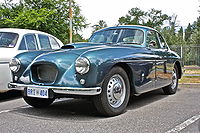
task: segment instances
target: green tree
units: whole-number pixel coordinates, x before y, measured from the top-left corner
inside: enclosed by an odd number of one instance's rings
[[[192,33],[193,31],[192,32],[192,27],[190,23],[189,23],[185,31],[185,40],[188,42],[190,42]]]
[[[168,15],[164,14],[163,14],[161,10],[157,10],[152,8],[152,9],[146,12],[147,11],[142,11],[142,10],[136,7],[137,8],[131,8],[133,9],[129,10],[127,15],[120,17],[118,21],[120,23],[118,24],[125,25],[143,25],[155,28],[159,28],[158,29],[163,25],[163,21],[168,20]]]
[[[200,45],[200,16],[199,18],[198,16],[197,21],[194,22],[191,26],[191,31],[189,35],[190,35],[190,38],[188,39],[189,41],[188,42],[193,44]]]
[[[184,33],[182,25],[178,32],[178,35],[182,37],[183,39],[183,33]]]
[[[62,41],[67,44],[69,41],[69,0],[22,0],[18,3],[13,3],[13,0],[5,0],[5,2],[1,4],[0,5],[0,28],[4,27],[21,28],[31,29],[43,31],[51,34],[57,37]],[[85,28],[86,28],[87,25],[85,17],[81,15],[79,6],[73,1],[73,26],[74,36],[78,35],[78,31],[80,31]]]
[[[98,23],[92,26],[93,30],[93,32],[94,32],[103,28],[108,27],[107,23],[103,20],[100,20]]]
[[[120,17],[118,21],[120,25],[142,25],[144,22],[144,20],[146,16],[146,12],[141,10],[142,9],[140,9],[136,7],[137,8],[131,8],[133,9],[129,10],[127,15]]]
[[[147,17],[146,15],[147,22],[142,24],[144,24],[144,25],[155,28],[160,28],[163,24],[164,21],[169,19],[168,15],[164,14],[163,14],[161,10],[157,10],[152,8],[152,9],[147,12]]]

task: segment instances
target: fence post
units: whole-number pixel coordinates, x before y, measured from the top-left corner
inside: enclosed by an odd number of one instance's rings
[[[181,59],[183,56],[183,47],[181,43]]]

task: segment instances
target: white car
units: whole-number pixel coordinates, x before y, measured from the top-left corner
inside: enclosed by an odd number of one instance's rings
[[[43,32],[32,30],[23,29],[7,28],[2,28],[4,29],[0,29],[0,92],[4,92],[9,90],[7,86],[10,81],[12,80],[11,75],[11,73],[9,67],[9,63],[14,56],[20,53],[35,50],[41,50],[54,49],[58,49],[63,46],[63,44],[60,40],[53,36],[49,34]]]

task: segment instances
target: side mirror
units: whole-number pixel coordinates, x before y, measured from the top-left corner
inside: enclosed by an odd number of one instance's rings
[[[162,47],[165,49],[166,49],[167,52],[168,50],[169,49],[165,43],[161,43]]]

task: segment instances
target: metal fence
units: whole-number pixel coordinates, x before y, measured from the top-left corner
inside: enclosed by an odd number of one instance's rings
[[[170,49],[176,52],[181,56],[184,63],[184,65],[195,65],[200,66],[200,45],[192,46],[183,46],[177,45],[173,45],[169,47],[172,48]]]

